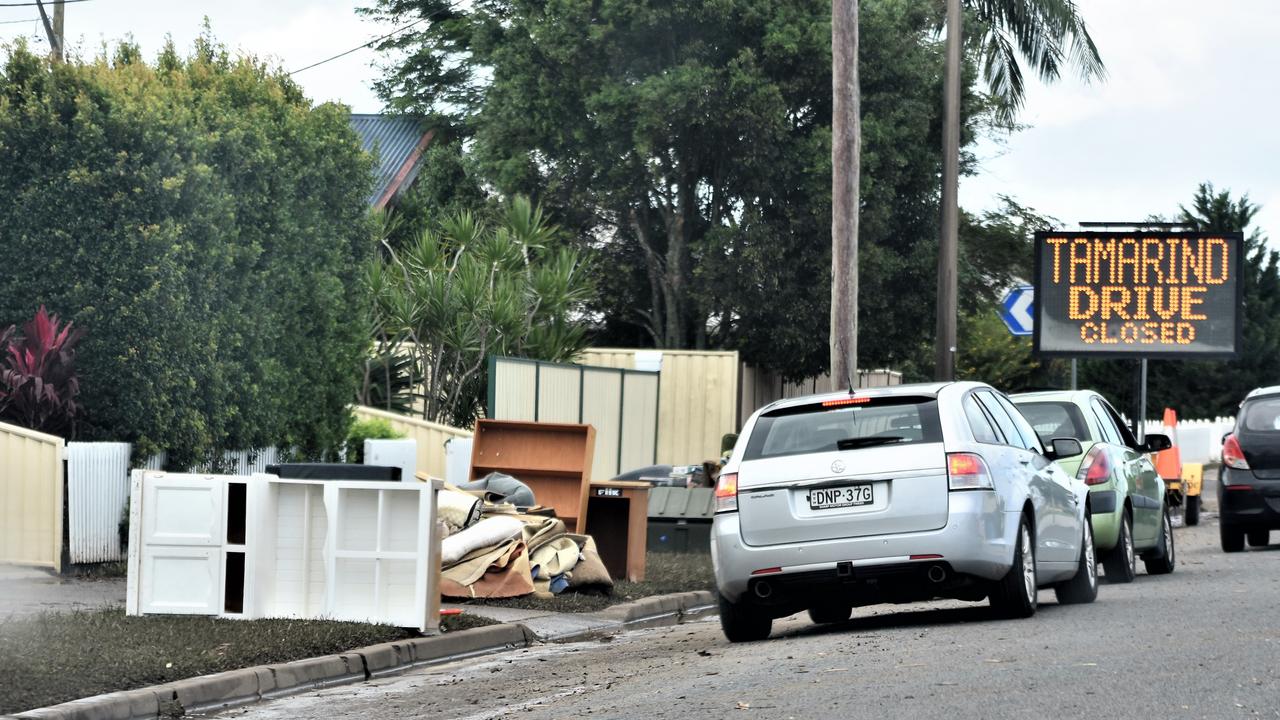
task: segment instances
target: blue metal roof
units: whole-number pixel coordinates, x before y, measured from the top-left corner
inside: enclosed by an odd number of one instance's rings
[[[369,204],[374,205],[389,189],[398,173],[421,141],[425,133],[420,119],[408,116],[373,114],[351,114],[351,124],[360,137],[363,149],[375,155],[376,161],[374,190],[369,198]],[[419,160],[405,179],[403,186],[411,184],[418,171]]]

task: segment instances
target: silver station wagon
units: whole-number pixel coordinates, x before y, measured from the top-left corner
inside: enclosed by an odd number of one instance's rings
[[[1097,594],[1097,579],[1086,484],[1060,469],[1053,459],[1081,453],[1077,440],[1056,437],[1046,449],[1024,417],[1002,393],[982,383],[956,382],[878,388],[784,400],[763,407],[749,418],[715,488],[716,508],[711,543],[723,631],[732,642],[767,638],[774,619],[807,609],[814,623],[840,622],[849,619],[853,607],[944,598],[989,602],[1000,615],[1025,618],[1035,613],[1038,588],[1053,587],[1060,603],[1092,602]]]

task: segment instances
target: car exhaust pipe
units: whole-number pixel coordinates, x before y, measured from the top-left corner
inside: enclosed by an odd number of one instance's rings
[[[929,580],[934,583],[941,583],[946,579],[947,575],[946,570],[940,565],[934,565],[929,567],[927,574]]]
[[[757,597],[761,599],[768,599],[773,593],[772,587],[767,581],[758,581],[754,587],[754,592]]]

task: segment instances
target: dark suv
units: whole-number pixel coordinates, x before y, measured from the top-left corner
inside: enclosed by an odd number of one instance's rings
[[[1250,546],[1259,547],[1268,545],[1270,530],[1280,529],[1280,386],[1255,389],[1247,395],[1239,410],[1234,431],[1224,438],[1218,495],[1220,518],[1221,545],[1225,552],[1238,552],[1243,550],[1246,537]]]

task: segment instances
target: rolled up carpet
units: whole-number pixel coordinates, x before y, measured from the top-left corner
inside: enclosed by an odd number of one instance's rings
[[[577,543],[566,534],[543,544],[530,553],[530,562],[535,578],[551,578],[572,571],[579,561],[581,551]]]
[[[446,489],[441,489],[438,494],[438,513],[441,519],[454,529],[459,530],[467,528],[479,521],[483,504],[480,498],[467,493]]]
[[[524,524],[516,518],[499,516],[487,518],[463,530],[444,539],[441,544],[442,567],[448,567],[456,563],[474,551],[483,548],[495,546],[522,535]]]

